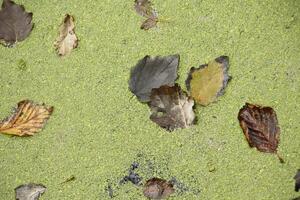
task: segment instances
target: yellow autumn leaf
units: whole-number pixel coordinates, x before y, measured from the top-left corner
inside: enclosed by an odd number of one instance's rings
[[[228,76],[229,60],[227,56],[221,56],[210,62],[208,64],[202,65],[198,68],[191,68],[187,81],[186,80],[187,87],[190,92],[190,94],[198,104],[205,106],[215,101],[216,101],[217,97],[222,95],[227,84],[230,79],[230,76]]]
[[[42,129],[49,118],[53,111],[53,107],[49,107],[42,104],[43,105],[36,104],[29,100],[25,100],[18,103],[18,106],[12,115],[6,119],[1,122],[0,123],[0,133],[2,133],[19,136],[26,136],[26,135],[30,136],[42,130]]]
[[[70,54],[71,51],[78,46],[78,39],[76,35],[75,34],[75,30],[74,17],[68,14],[66,14],[66,15],[62,24],[61,24],[59,36],[56,41],[54,45],[57,51],[59,56],[64,56]]]

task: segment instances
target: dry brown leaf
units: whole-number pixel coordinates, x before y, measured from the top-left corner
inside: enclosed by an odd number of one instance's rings
[[[145,197],[152,199],[165,199],[175,192],[174,187],[173,189],[173,184],[163,179],[157,178],[152,178],[148,180],[147,181],[144,187],[144,191],[143,192]]]
[[[179,85],[175,84],[176,85],[172,87],[165,85],[161,86],[160,88],[156,88],[152,89],[150,100],[151,100],[148,104],[151,110],[151,114],[150,119],[161,127],[167,129],[168,131],[172,131],[178,128],[186,128],[194,124],[195,120],[195,116],[193,108],[194,102],[192,98],[186,95],[185,91],[182,91]]]
[[[134,8],[138,14],[144,17],[145,17],[149,18],[157,16],[157,14],[155,10],[152,6],[152,2],[148,0],[135,0]]]
[[[6,119],[1,122],[0,123],[0,133],[2,133],[19,136],[29,136],[33,135],[38,132],[42,129],[49,118],[53,111],[53,107],[49,107],[42,104],[43,105],[36,104],[29,100],[25,100],[18,103],[18,107],[17,107],[12,115]]]
[[[78,46],[78,39],[76,35],[75,34],[75,30],[74,17],[68,14],[67,13],[60,28],[60,31],[59,36],[57,39],[55,43],[55,47],[57,51],[59,56],[61,56],[68,55],[72,50]]]

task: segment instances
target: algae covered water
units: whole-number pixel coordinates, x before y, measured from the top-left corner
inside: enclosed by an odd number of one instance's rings
[[[28,99],[54,106],[54,111],[44,130],[32,137],[10,137],[0,134],[0,199],[14,199],[14,188],[22,184],[31,182],[41,183],[48,188],[40,199],[111,199],[143,199],[142,187],[128,181],[128,177],[140,178],[142,182],[153,177],[159,177],[174,182],[176,191],[169,199],[248,199],[273,200],[292,199],[300,196],[294,189],[295,182],[293,178],[300,165],[300,137],[299,128],[300,113],[300,2],[296,0],[279,1],[239,0],[234,1],[182,0],[152,0],[159,16],[166,20],[158,23],[158,27],[146,31],[139,29],[143,18],[136,14],[133,8],[134,2],[121,0],[109,1],[39,0],[41,1],[17,0],[16,3],[24,5],[27,10],[33,13],[34,28],[28,38],[12,48],[0,47],[0,91],[1,95],[0,108],[0,119],[7,117],[18,101]],[[216,102],[206,107],[197,106],[195,113],[198,120],[196,125],[169,133],[149,120],[149,108],[138,101],[127,88],[131,68],[146,55],[173,55],[180,54],[179,77],[178,82],[184,89],[184,82],[191,67],[198,66],[222,55],[228,56],[230,61],[229,74],[233,77],[224,94]],[[266,154],[250,148],[239,125],[237,118],[238,111],[247,102],[274,107],[276,111],[281,131],[278,151],[285,161],[282,165],[274,155]],[[66,13],[73,15],[75,19],[75,30],[79,40],[78,48],[74,49],[69,56],[62,58],[57,56],[53,44],[58,35],[58,28]],[[138,167],[133,170],[132,166],[137,163]]]

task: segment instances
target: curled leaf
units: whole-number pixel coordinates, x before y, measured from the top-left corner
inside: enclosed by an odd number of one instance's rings
[[[75,34],[75,30],[74,17],[68,14],[67,13],[60,28],[60,31],[59,36],[57,39],[55,43],[55,47],[57,51],[59,56],[64,56],[70,54],[71,51],[78,46],[78,40],[76,35]]]
[[[178,84],[172,87],[164,85],[157,89],[153,89],[151,95],[151,101],[149,102],[149,106],[151,110],[151,114],[150,119],[161,127],[171,131],[178,128],[186,128],[193,124],[195,120],[195,115],[193,109],[194,103],[193,99],[189,97],[183,92]]]
[[[1,41],[7,46],[11,46],[15,43],[19,41],[23,41],[26,37],[27,38],[33,28],[33,24],[31,23],[33,14],[25,11],[24,7],[14,3],[13,1],[9,0],[3,0],[2,8],[0,11],[0,41]]]
[[[17,108],[11,116],[1,122],[0,123],[0,133],[2,133],[19,136],[24,136],[28,135],[29,136],[33,135],[38,132],[42,129],[52,113],[53,109],[53,107],[49,107],[44,105],[44,104],[41,105],[33,103],[34,102],[27,100],[25,100],[18,103],[18,107]]]
[[[38,200],[41,195],[46,191],[46,187],[44,185],[40,184],[28,183],[30,184],[21,185],[16,188],[15,187],[16,200]]]
[[[163,85],[167,85],[172,86],[174,85],[177,78],[178,77],[177,72],[179,64],[179,55],[169,55],[171,56],[161,57],[160,56],[154,57],[146,56],[137,63],[137,64],[131,71],[129,83],[129,88],[132,93],[134,93],[141,102],[149,102],[150,100],[151,90],[154,88],[158,88]]]
[[[143,192],[145,197],[152,199],[165,199],[175,192],[175,191],[172,184],[169,182],[163,179],[157,178],[152,178],[148,180],[147,181],[144,187],[144,191]]]
[[[190,90],[190,94],[198,104],[205,106],[215,101],[216,101],[217,97],[223,95],[226,86],[231,77],[228,74],[229,62],[229,58],[226,56],[221,56],[210,62],[208,64],[202,65],[197,68],[192,67],[186,81],[186,85],[189,92]]]
[[[241,127],[248,142],[250,147],[255,147],[262,152],[272,153],[276,153],[281,162],[283,162],[282,158],[278,156],[277,152],[277,148],[279,143],[280,130],[277,119],[276,112],[270,107],[264,107],[247,103],[239,112],[238,117]]]
[[[295,183],[295,191],[298,192],[300,188],[300,169],[298,169],[298,170],[295,176],[294,175]]]

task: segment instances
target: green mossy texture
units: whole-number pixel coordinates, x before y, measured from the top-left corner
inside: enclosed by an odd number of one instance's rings
[[[133,11],[133,0],[98,1],[46,0],[33,1],[27,0],[17,0],[16,3],[23,4],[27,10],[33,12],[34,29],[28,38],[13,48],[0,47],[0,100],[0,119],[9,115],[12,107],[21,100],[28,99],[54,106],[55,110],[43,131],[32,137],[10,137],[0,134],[0,197],[5,200],[14,199],[14,188],[21,184],[30,182],[41,183],[47,186],[47,190],[41,199],[77,200],[86,199],[110,199],[105,189],[108,184],[112,185],[117,199],[143,199],[142,189],[129,183],[118,187],[118,182],[127,172],[132,162],[141,159],[140,174],[144,180],[156,176],[167,179],[174,177],[185,185],[188,189],[173,195],[170,199],[243,199],[276,200],[291,199],[295,197],[293,177],[300,166],[300,113],[300,4],[298,0],[246,0],[223,0],[157,0],[153,2],[161,17],[169,20],[146,32],[138,29],[143,19]],[[229,72],[233,79],[229,84],[224,95],[207,107],[196,107],[198,124],[190,128],[168,133],[149,120],[149,110],[147,106],[138,102],[128,89],[128,83],[130,68],[146,55],[166,55],[179,53],[181,57],[178,82],[183,86],[190,67],[203,64],[221,55],[227,55],[231,59]],[[272,107],[276,110],[281,129],[279,152],[287,163],[281,164],[275,155],[258,152],[256,149],[250,149],[245,139],[237,119],[238,112],[245,102],[255,103]],[[76,22],[76,34],[80,40],[78,48],[65,58],[60,58],[56,55],[53,44],[58,34],[58,28],[66,13],[74,15]],[[75,181],[60,184],[72,175],[76,177]],[[26,67],[19,67],[20,63],[25,63]]]

